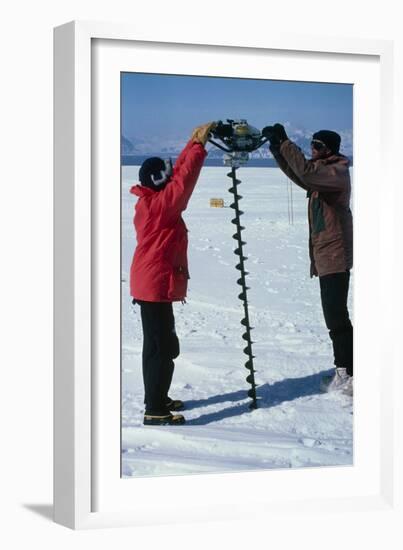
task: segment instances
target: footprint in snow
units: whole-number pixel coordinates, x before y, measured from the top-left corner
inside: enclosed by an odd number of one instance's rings
[[[270,287],[268,287],[266,288],[267,292],[268,292],[272,294],[278,294],[279,292],[279,291],[272,288]]]
[[[317,446],[321,444],[318,440],[310,438],[301,438],[303,439],[299,440],[305,447],[311,448],[315,446]]]

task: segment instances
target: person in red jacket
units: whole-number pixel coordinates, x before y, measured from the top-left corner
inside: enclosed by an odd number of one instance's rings
[[[152,157],[144,161],[139,172],[140,185],[133,186],[129,192],[139,197],[135,208],[134,225],[137,238],[137,244],[130,269],[130,291],[134,302],[140,304],[143,333],[143,343],[142,360],[145,395],[145,406],[144,425],[167,425],[183,424],[185,420],[183,415],[171,413],[183,409],[183,401],[171,399],[168,394],[174,371],[174,360],[179,354],[179,342],[176,334],[172,302],[185,300],[189,276],[187,256],[187,229],[181,214],[186,208],[196,184],[207,153],[204,146],[216,123],[212,122],[197,127],[173,167],[170,161],[165,161],[157,157]]]

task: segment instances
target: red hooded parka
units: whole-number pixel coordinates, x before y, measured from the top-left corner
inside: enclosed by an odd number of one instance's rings
[[[189,141],[175,163],[171,179],[163,190],[158,191],[139,185],[132,186],[130,192],[139,197],[135,208],[134,225],[137,236],[137,244],[132,261],[130,275],[130,286],[131,296],[138,300],[154,302],[170,302],[183,300],[186,295],[189,275],[187,256],[187,229],[181,215],[186,208],[195,186],[207,152],[200,143]]]

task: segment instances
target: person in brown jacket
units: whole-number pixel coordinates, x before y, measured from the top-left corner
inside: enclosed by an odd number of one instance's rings
[[[347,304],[350,274],[353,263],[353,225],[350,204],[351,187],[349,171],[349,159],[339,152],[341,140],[340,135],[330,130],[321,130],[313,134],[311,145],[312,159],[306,159],[300,148],[288,138],[283,125],[278,123],[264,128],[263,133],[270,140],[270,149],[280,168],[294,183],[307,191],[309,231],[310,275],[319,277],[322,307],[325,321],[333,345],[335,372],[333,376],[324,378],[321,386],[324,391],[339,389],[352,396],[353,386],[353,329],[349,316]]]

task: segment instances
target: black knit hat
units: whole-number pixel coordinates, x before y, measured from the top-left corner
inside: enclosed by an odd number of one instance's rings
[[[313,134],[313,139],[321,141],[330,149],[332,153],[336,154],[339,153],[341,138],[339,134],[333,131],[327,130],[321,130]]]
[[[172,172],[172,165],[169,166],[170,161],[168,162],[158,157],[151,157],[144,161],[139,171],[139,178],[142,185],[158,191],[163,188],[167,182]]]

